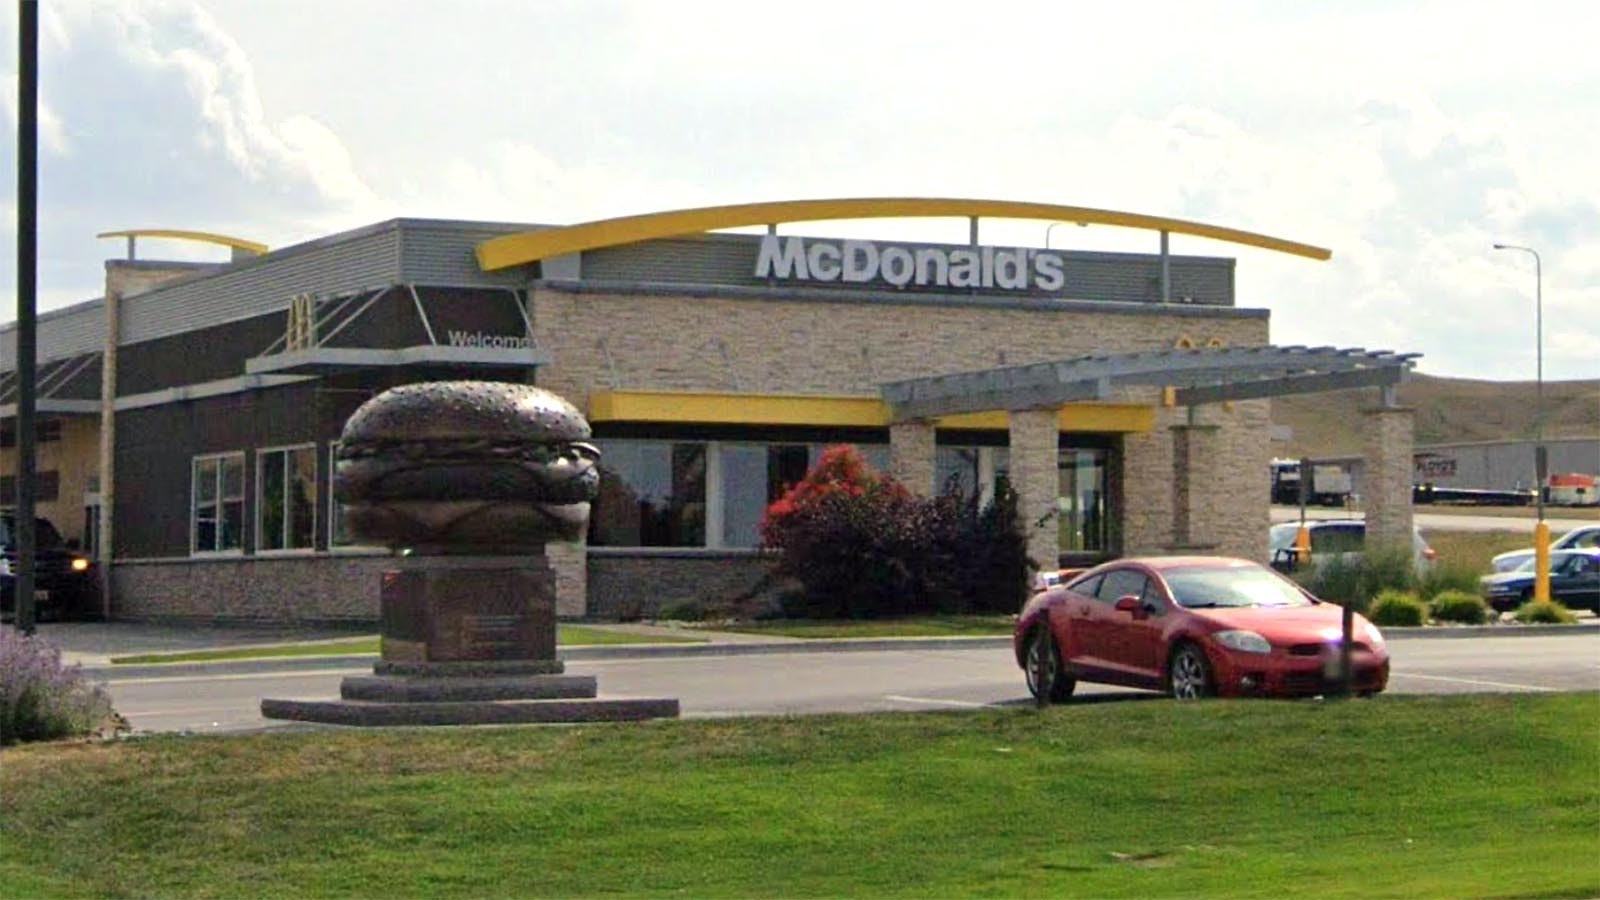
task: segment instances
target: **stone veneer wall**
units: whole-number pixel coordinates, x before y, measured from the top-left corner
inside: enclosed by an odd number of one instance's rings
[[[310,557],[247,557],[185,561],[118,562],[113,568],[114,592],[113,618],[124,620],[177,620],[199,622],[264,621],[289,623],[340,622],[375,624],[379,617],[380,573],[394,564],[392,556],[333,555]]]
[[[1404,408],[1377,407],[1363,410],[1365,465],[1362,499],[1366,522],[1366,547],[1411,547],[1413,524],[1412,491],[1413,469],[1413,410]]]
[[[1057,568],[1060,551],[1059,525],[1055,515],[1055,500],[1059,493],[1058,411],[1052,408],[1040,410],[1020,410],[1009,413],[1010,477],[1019,497],[1018,516],[1026,537],[1027,556],[1041,569]]]
[[[539,371],[538,383],[586,410],[593,390],[628,390],[877,396],[884,381],[1062,359],[1078,355],[1169,349],[1183,336],[1200,345],[1215,340],[1232,347],[1265,345],[1269,340],[1266,315],[1232,308],[1021,308],[1014,305],[894,303],[892,299],[836,302],[756,296],[740,297],[612,292],[534,284],[529,291],[530,312],[539,344],[554,360]],[[1184,421],[1184,410],[1159,410],[1152,433],[1127,436],[1120,479],[1126,499],[1123,543],[1128,552],[1158,553],[1171,544],[1174,512],[1171,425]],[[1250,415],[1223,427],[1223,445],[1246,452],[1249,462],[1225,465],[1232,493],[1217,492],[1216,534],[1223,547],[1259,546],[1250,558],[1264,557],[1268,511],[1266,461],[1270,446],[1266,418]],[[618,566],[590,557],[589,617],[610,617],[617,586],[606,578]],[[668,578],[666,570],[699,571],[701,566],[676,557],[638,567],[653,577]],[[1159,402],[1160,388],[1129,391],[1115,399],[1125,402]],[[575,584],[576,559],[556,564],[564,584]],[[568,588],[558,595],[565,610],[577,602]],[[1250,543],[1243,534],[1251,528],[1259,533]],[[1235,417],[1250,404],[1234,404]]]
[[[1268,318],[1232,308],[1176,307],[1169,312],[1156,307],[1125,313],[1108,304],[1105,311],[1026,309],[1010,306],[897,304],[892,301],[834,302],[575,291],[535,284],[530,290],[530,305],[539,346],[552,354],[553,362],[539,370],[538,383],[586,410],[590,391],[610,389],[878,396],[883,381],[1062,359],[1078,355],[1168,349],[1184,335],[1200,343],[1216,338],[1235,348],[1268,343]]]
[[[1218,444],[1221,460],[1210,468],[1216,479],[1210,502],[1212,512],[1206,522],[1207,537],[1216,547],[1217,554],[1267,562],[1270,521],[1271,401],[1265,399],[1218,404],[1202,409],[1212,417],[1201,419],[1219,424]]]
[[[608,551],[590,553],[587,560],[588,602],[585,618],[602,621],[627,620],[653,617],[662,609],[681,602],[718,603],[750,591],[766,578],[771,563],[765,558],[752,552],[724,551]]]

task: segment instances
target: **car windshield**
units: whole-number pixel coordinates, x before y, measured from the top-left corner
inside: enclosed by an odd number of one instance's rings
[[[1208,567],[1196,566],[1166,569],[1161,572],[1177,605],[1188,608],[1281,606],[1308,606],[1312,603],[1295,585],[1270,570],[1254,566]]]
[[[1557,552],[1551,552],[1549,556],[1550,571],[1560,571],[1565,563],[1572,558],[1573,554]],[[1513,571],[1530,573],[1534,572],[1538,556],[1530,554],[1527,559],[1523,560]]]

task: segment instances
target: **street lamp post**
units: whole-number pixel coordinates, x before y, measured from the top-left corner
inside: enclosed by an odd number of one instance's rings
[[[1535,457],[1537,524],[1535,530],[1535,550],[1536,566],[1535,599],[1541,602],[1548,602],[1550,598],[1549,571],[1549,528],[1545,521],[1544,500],[1547,460],[1543,439],[1542,328],[1542,259],[1535,249],[1525,246],[1496,243],[1492,247],[1497,250],[1515,250],[1528,253],[1534,258],[1536,270],[1536,370]]]

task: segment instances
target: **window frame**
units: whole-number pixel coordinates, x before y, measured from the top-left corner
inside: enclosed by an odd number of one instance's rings
[[[263,543],[264,535],[263,520],[265,508],[263,492],[265,482],[263,470],[268,457],[274,454],[287,454],[301,450],[311,450],[312,471],[311,475],[313,490],[317,490],[320,465],[319,448],[316,442],[302,442],[258,448],[254,451],[255,469],[253,532],[254,555],[267,557],[278,556],[301,556],[313,554],[317,551],[317,533],[320,501],[314,497],[310,505],[312,519],[309,545],[301,547],[264,548]],[[286,546],[291,523],[287,501],[284,504],[283,538]],[[286,492],[289,485],[286,467],[283,487]]]
[[[228,501],[224,489],[225,460],[238,459],[240,471],[241,490],[238,500],[241,507],[240,526],[242,531],[247,519],[245,512],[249,491],[247,483],[247,453],[244,449],[192,455],[191,460],[189,487],[190,556],[199,557],[236,557],[245,555],[246,538],[241,533],[238,547],[201,549],[198,545],[198,511],[200,506],[196,489],[197,469],[202,463],[214,460],[224,464],[218,466],[215,478],[216,493],[212,503],[217,509],[217,535],[221,535],[224,520],[223,509]]]

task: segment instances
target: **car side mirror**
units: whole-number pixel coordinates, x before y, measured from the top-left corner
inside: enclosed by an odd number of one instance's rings
[[[1134,619],[1144,619],[1151,613],[1144,603],[1137,597],[1133,595],[1124,595],[1115,602],[1114,607],[1117,611],[1130,613]]]

